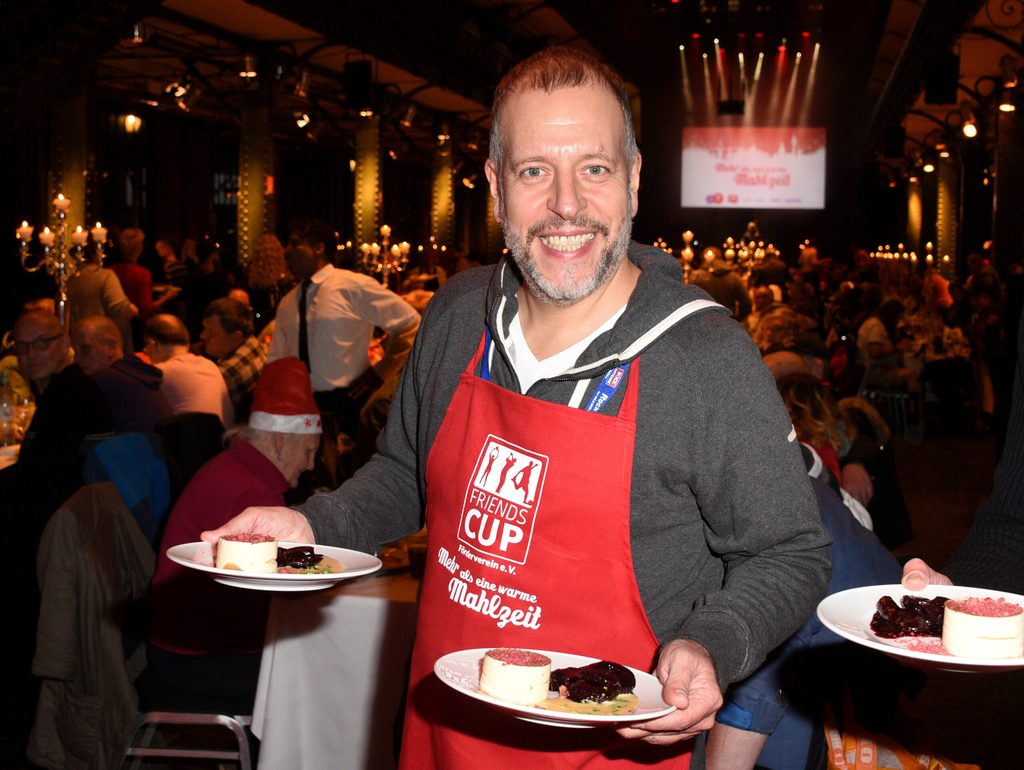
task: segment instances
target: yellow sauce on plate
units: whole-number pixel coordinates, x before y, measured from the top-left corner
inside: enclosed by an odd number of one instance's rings
[[[635,713],[639,704],[639,697],[633,693],[618,695],[614,700],[599,702],[577,702],[564,697],[549,698],[536,704],[536,707],[548,710],[589,715],[618,715]]]

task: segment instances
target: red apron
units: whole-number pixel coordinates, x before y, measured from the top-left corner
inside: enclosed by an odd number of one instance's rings
[[[482,343],[460,380],[426,466],[428,545],[401,753],[401,768],[588,768],[621,767],[654,760],[674,768],[689,768],[689,743],[665,747],[621,738],[609,728],[569,729],[526,722],[451,690],[433,674],[434,660],[450,652],[477,647],[517,647],[552,650],[607,659],[648,671],[654,666],[658,645],[642,606],[631,557],[629,515],[639,364],[632,364],[619,414],[611,416],[534,399],[506,390],[473,374],[484,350]]]

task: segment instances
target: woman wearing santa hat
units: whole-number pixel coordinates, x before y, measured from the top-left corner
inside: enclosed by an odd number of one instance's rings
[[[250,703],[254,699],[267,615],[268,595],[263,592],[240,590],[209,581],[207,576],[176,564],[165,555],[169,547],[199,540],[200,531],[218,527],[250,505],[284,505],[284,493],[295,487],[303,470],[311,469],[321,436],[320,414],[313,397],[308,367],[296,358],[283,358],[267,364],[256,386],[248,426],[232,431],[230,447],[204,465],[191,480],[170,513],[160,545],[157,568],[152,583],[153,616],[148,641],[149,663],[160,678],[186,691],[208,697]]]

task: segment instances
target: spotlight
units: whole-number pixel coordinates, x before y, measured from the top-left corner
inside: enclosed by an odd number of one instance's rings
[[[311,116],[305,112],[298,111],[294,113],[295,122],[298,128],[303,129],[309,125],[311,121]]]
[[[305,69],[300,70],[293,92],[296,97],[302,98],[306,98],[308,94],[309,75],[310,76],[309,70],[304,68]]]
[[[442,120],[438,125],[436,137],[439,145],[443,145],[451,139],[448,123]]]
[[[239,77],[248,80],[255,79],[257,76],[256,65],[256,57],[252,54],[246,54],[244,56],[242,66],[238,73]]]
[[[410,104],[404,112],[398,124],[404,128],[410,128],[413,126],[413,122],[416,115],[417,109],[415,105]]]
[[[165,94],[176,100],[186,95],[189,91],[191,87],[191,83],[190,79],[186,77],[179,81],[175,81],[168,84],[164,89]]]
[[[192,107],[200,95],[201,90],[188,76],[181,80],[170,83],[164,89],[164,93],[170,97],[180,109],[186,112],[190,112]]]
[[[926,173],[930,173],[934,172],[935,168],[934,163],[928,160],[923,163],[922,170]]]
[[[176,100],[176,103],[179,108],[186,112],[191,112],[192,107],[195,105],[202,91],[202,90],[198,85],[193,84],[188,93]]]
[[[462,178],[461,183],[468,189],[472,190],[476,188],[477,175],[473,174]]]

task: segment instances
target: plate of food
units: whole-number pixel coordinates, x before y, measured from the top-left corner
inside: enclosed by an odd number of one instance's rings
[[[846,639],[891,655],[917,667],[966,672],[991,672],[1024,669],[1024,596],[983,588],[931,585],[920,591],[910,591],[899,584],[854,588],[828,596],[818,604],[817,615],[824,625]]]
[[[655,676],[637,669],[591,657],[558,652],[504,648],[478,648],[453,652],[439,658],[434,665],[435,674],[447,685],[465,695],[506,710],[523,720],[563,727],[584,728],[615,726],[658,718],[676,710],[661,699],[662,685]]]
[[[373,573],[383,565],[375,556],[354,550],[314,544],[280,542],[261,535],[243,535],[221,540],[216,547],[203,542],[181,544],[168,549],[167,555],[172,561],[189,568],[210,573],[214,580],[223,584],[241,588],[270,591],[308,591],[326,588],[341,581]]]

